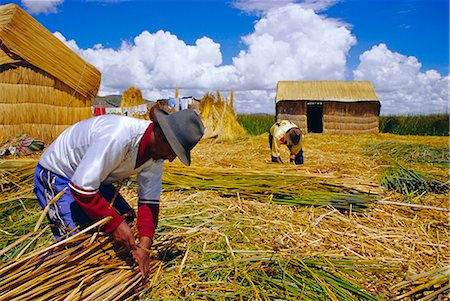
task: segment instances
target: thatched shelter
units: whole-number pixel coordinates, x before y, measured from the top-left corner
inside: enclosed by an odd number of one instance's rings
[[[100,85],[101,75],[97,69],[85,61],[16,4],[7,4],[0,7],[0,139],[25,133],[49,142],[58,136],[64,129],[80,120],[92,117],[91,102],[97,94]]]
[[[334,134],[379,133],[379,121],[380,103],[372,85],[369,81],[279,81],[277,86],[276,97],[276,116],[277,120],[287,119],[295,123],[301,128],[304,133],[311,132]]]

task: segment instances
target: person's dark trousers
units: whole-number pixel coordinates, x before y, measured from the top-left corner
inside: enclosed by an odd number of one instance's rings
[[[269,133],[269,148],[272,149],[272,147],[273,135]]]
[[[303,150],[301,149],[297,155],[295,157],[295,161],[294,161],[296,165],[300,164],[304,164]]]

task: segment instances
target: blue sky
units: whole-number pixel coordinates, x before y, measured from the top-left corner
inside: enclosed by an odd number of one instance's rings
[[[231,1],[207,0],[131,1],[112,0],[96,1],[68,0],[42,1],[15,1],[49,30],[102,72],[101,95],[121,93],[131,85],[139,87],[146,98],[151,100],[172,96],[177,85],[180,89],[180,94],[201,97],[205,93],[220,90],[225,97],[229,91],[234,89],[237,113],[273,113],[276,84],[278,80],[371,80],[382,103],[382,115],[403,114],[419,114],[448,112],[449,64],[449,5],[447,0],[321,0],[299,1],[279,0],[265,1],[247,0]]]

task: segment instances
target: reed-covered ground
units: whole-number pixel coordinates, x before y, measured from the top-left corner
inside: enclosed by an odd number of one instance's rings
[[[113,280],[99,284],[100,279],[117,275],[132,288],[119,299],[166,300],[388,300],[448,300],[449,274],[448,180],[449,174],[448,137],[401,136],[389,134],[349,136],[306,134],[304,140],[305,165],[271,164],[267,134],[262,135],[224,141],[211,139],[203,141],[194,149],[192,166],[185,167],[177,161],[165,165],[159,226],[156,235],[157,255],[151,275],[145,281],[139,281],[139,271],[125,262],[113,261],[112,247],[101,239],[87,238],[87,249],[105,250],[100,261],[96,259],[96,252],[78,253],[82,248],[66,256],[71,260],[66,274],[76,273],[66,283],[66,293],[51,297],[47,291],[46,300],[87,300],[89,295],[82,295],[84,285],[101,287],[105,294],[120,284]],[[2,265],[0,269],[0,300],[11,287],[23,285],[22,295],[30,284],[24,280],[10,279],[11,274],[18,275],[25,269],[18,261],[51,244],[52,238],[45,222],[33,233],[40,211],[31,192],[30,167],[35,159],[27,161],[0,161],[3,191],[0,195],[0,241]],[[36,262],[28,262],[29,269],[40,269],[34,281],[43,276],[43,284],[55,269],[64,267],[63,255],[48,258],[49,265],[41,265],[38,257],[32,257]],[[120,189],[132,205],[137,205],[135,182],[131,179]],[[95,267],[74,269],[74,260],[84,260],[95,263]],[[287,149],[282,152],[282,160],[288,161]],[[66,254],[60,248],[48,251]],[[31,300],[19,294],[16,300]]]

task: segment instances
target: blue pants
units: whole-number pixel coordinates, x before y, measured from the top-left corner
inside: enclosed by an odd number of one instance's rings
[[[38,164],[35,171],[34,178],[34,191],[43,210],[51,200],[61,191],[65,188],[67,188],[63,195],[52,205],[50,206],[47,214],[53,234],[58,241],[65,238],[65,236],[77,233],[73,230],[78,227],[83,228],[92,222],[74,199],[70,192],[69,184],[70,180],[64,177],[58,175],[44,168]],[[132,219],[136,216],[134,211],[119,193],[114,202],[114,207],[121,215],[126,215]],[[116,189],[112,184],[102,184],[99,188],[99,192],[109,203],[113,199]]]

